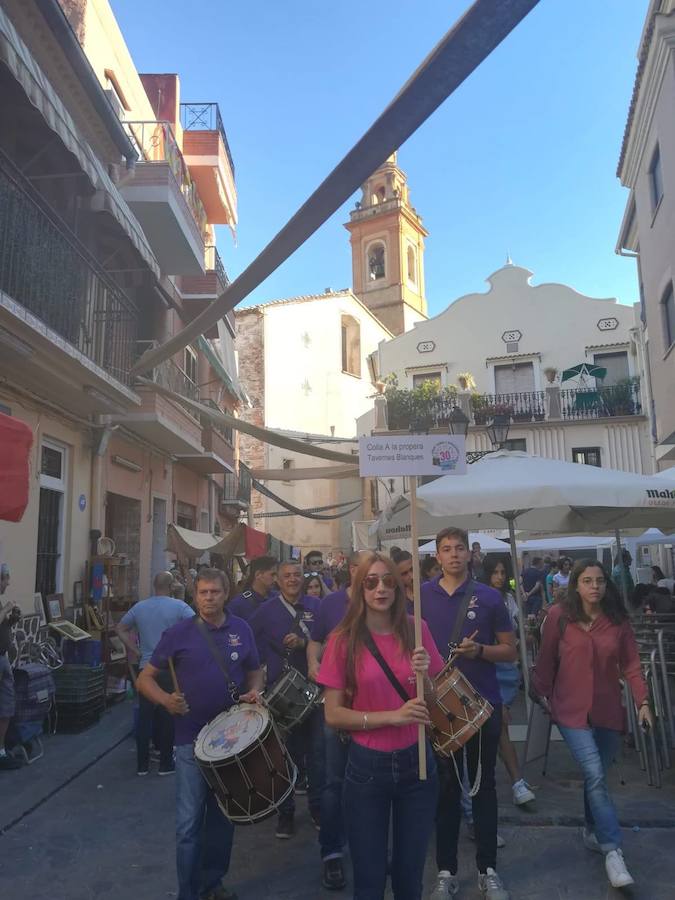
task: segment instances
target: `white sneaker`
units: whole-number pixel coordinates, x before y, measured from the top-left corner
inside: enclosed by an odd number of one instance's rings
[[[585,847],[592,852],[600,853],[604,853],[598,842],[596,835],[585,827],[582,827],[582,840]]]
[[[634,880],[628,871],[625,864],[622,851],[618,849],[607,853],[605,857],[605,864],[607,875],[611,885],[617,888],[626,887],[634,884]]]
[[[535,800],[536,798],[534,793],[524,779],[521,779],[512,785],[513,803],[517,806],[523,805]]]
[[[436,883],[432,892],[429,897],[429,900],[446,900],[457,895],[460,887],[459,880],[457,875],[453,875],[448,871],[443,871],[438,874]]]
[[[478,875],[478,886],[479,890],[484,896],[486,900],[510,900],[510,894],[504,887],[501,879],[494,869],[487,868],[486,873]]]

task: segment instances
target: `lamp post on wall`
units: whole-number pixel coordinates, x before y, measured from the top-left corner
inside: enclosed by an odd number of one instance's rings
[[[487,455],[503,448],[507,441],[510,427],[510,416],[503,414],[496,414],[487,429],[487,434],[494,448],[486,451],[467,451],[467,463],[473,463]],[[467,437],[469,428],[469,419],[459,407],[454,407],[450,415],[448,426],[450,434]]]

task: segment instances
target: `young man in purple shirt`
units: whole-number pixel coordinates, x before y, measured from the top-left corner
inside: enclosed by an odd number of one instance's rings
[[[280,563],[277,571],[280,594],[262,604],[251,618],[250,623],[261,660],[267,670],[266,684],[271,685],[282,675],[287,663],[307,677],[307,658],[306,651],[312,628],[319,606],[318,598],[302,595],[303,586],[302,567],[298,562],[292,560]],[[286,740],[288,750],[299,770],[304,757],[306,761],[310,817],[318,828],[320,814],[320,797],[324,774],[323,758],[322,707],[317,707],[301,725],[295,727]],[[276,837],[288,840],[294,833],[295,800],[292,794],[280,808]]]
[[[148,663],[141,671],[137,683],[139,692],[152,702],[164,706],[175,718],[176,764],[176,850],[178,885],[178,900],[235,900],[236,895],[223,886],[222,879],[228,872],[233,840],[234,827],[221,811],[194,758],[193,743],[202,727],[234,703],[226,678],[197,622],[200,617],[208,629],[232,681],[240,692],[239,702],[255,703],[264,684],[258,654],[251,629],[245,621],[230,614],[224,607],[230,584],[221,570],[205,568],[196,576],[195,599],[198,616],[178,622],[163,634]],[[169,668],[169,659],[173,660],[179,690],[168,694],[158,685],[158,677]]]
[[[249,567],[249,571],[244,590],[231,599],[228,608],[232,614],[249,621],[251,617],[261,605],[275,595],[274,586],[276,582],[278,561],[273,557],[269,556],[262,556],[252,560]]]
[[[478,886],[486,900],[508,900],[509,896],[496,871],[497,836],[497,800],[495,784],[495,767],[501,727],[501,701],[495,666],[495,662],[514,662],[517,654],[510,617],[500,594],[495,590],[472,580],[469,575],[470,550],[467,533],[460,529],[451,527],[440,531],[436,538],[437,558],[442,570],[441,576],[423,585],[421,591],[422,614],[442,655],[448,657],[456,619],[467,598],[469,603],[457,639],[457,666],[480,694],[492,704],[495,711],[479,732],[453,755],[459,776],[451,759],[436,757],[441,782],[436,826],[438,878],[430,900],[446,900],[457,895],[459,888],[457,873],[457,847],[461,815],[460,798],[465,749],[470,783],[475,783],[479,762],[481,767],[480,787],[472,802],[477,848]]]

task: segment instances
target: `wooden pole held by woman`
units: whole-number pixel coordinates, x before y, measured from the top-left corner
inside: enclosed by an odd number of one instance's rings
[[[413,602],[415,647],[422,647],[422,628],[420,578],[417,513],[416,484],[417,479],[414,475],[410,481],[411,486],[410,493],[411,527],[411,548],[413,571]],[[427,776],[426,755],[426,728],[419,724],[418,732],[419,780],[426,780]],[[418,672],[416,678],[417,700],[424,700],[424,676]]]

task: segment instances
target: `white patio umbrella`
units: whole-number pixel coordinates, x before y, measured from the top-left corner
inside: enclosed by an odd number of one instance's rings
[[[525,453],[501,450],[488,455],[469,467],[467,475],[462,477],[444,476],[419,488],[417,492],[418,504],[427,513],[444,519],[446,524],[461,522],[463,526],[496,528],[508,524],[513,559],[516,559],[515,522],[524,531],[569,534],[629,527],[664,527],[671,531],[675,525],[675,491],[672,479],[641,475],[532,456]],[[524,679],[528,677],[525,652],[523,600],[519,581],[516,577],[516,592],[520,611],[519,624]]]

